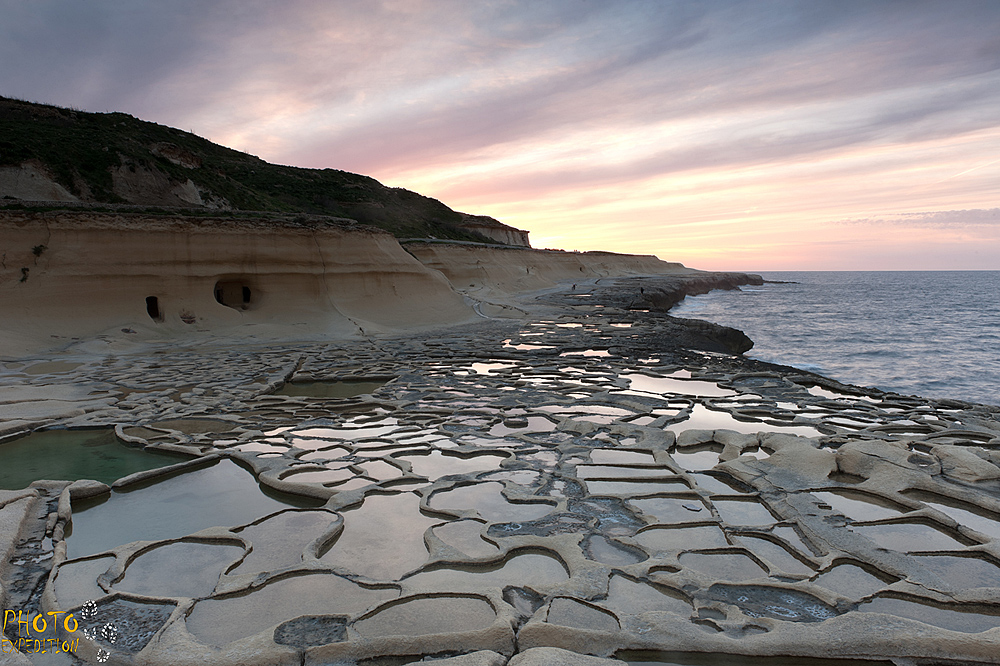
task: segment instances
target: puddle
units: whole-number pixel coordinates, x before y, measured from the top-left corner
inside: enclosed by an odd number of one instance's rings
[[[491,363],[473,363],[467,367],[475,373],[481,375],[489,375],[494,370],[500,370],[513,369],[517,367],[517,365],[512,363],[496,362]]]
[[[149,424],[149,428],[156,428],[179,431],[188,435],[215,433],[223,433],[231,431],[236,428],[236,423],[224,420],[189,418],[191,419],[172,419],[156,422]]]
[[[848,659],[831,659],[796,657],[752,657],[719,653],[650,652],[646,651],[625,651],[617,654],[617,658],[624,661],[629,666],[893,666],[892,662]]]
[[[535,520],[549,513],[553,508],[550,504],[538,503],[529,504],[508,502],[501,492],[505,486],[498,482],[487,482],[463,486],[450,490],[436,493],[431,497],[430,506],[437,509],[466,510],[476,510],[481,517],[490,522],[509,521],[523,522]]]
[[[690,489],[680,476],[656,478],[648,481],[587,481],[586,485],[591,495],[607,495],[628,496],[652,494],[664,491],[685,491]]]
[[[714,494],[745,494],[751,492],[749,488],[735,479],[721,474],[717,473],[715,474],[690,474],[696,485],[696,486]]]
[[[855,521],[874,521],[898,516],[908,509],[877,496],[861,492],[841,490],[834,491],[812,492],[811,494],[824,503],[829,505],[836,511]]]
[[[296,397],[327,398],[348,398],[366,394],[371,394],[384,385],[389,380],[343,380],[335,381],[287,382],[273,395]]]
[[[176,542],[153,548],[144,552],[128,564],[123,579],[112,586],[117,591],[149,596],[198,598],[210,596],[223,572],[245,553],[241,546],[194,542]]]
[[[825,423],[841,426],[852,429],[863,429],[874,425],[878,425],[878,422],[868,421],[862,421],[841,416],[835,416],[824,419]]]
[[[253,549],[240,564],[230,573],[235,574],[257,573],[276,570],[299,564],[303,559],[303,552],[308,545],[328,532],[337,518],[336,514],[326,511],[298,511],[293,510],[280,513],[256,524],[241,529],[237,533],[251,543]]]
[[[793,526],[778,526],[770,530],[771,534],[782,539],[800,552],[806,554],[814,553],[813,549],[804,541],[798,531]]]
[[[358,440],[384,436],[402,429],[395,418],[387,418],[362,425],[351,424],[340,427],[317,427],[295,430],[291,434],[301,437],[316,439]],[[297,440],[293,440],[296,446],[303,448],[319,448],[325,444],[318,441],[314,447],[302,447]]]
[[[36,363],[21,370],[22,373],[30,375],[57,374],[71,372],[84,364],[80,362],[56,361],[50,361],[48,362]]]
[[[598,405],[547,405],[536,408],[540,411],[551,413],[567,415],[572,415],[576,418],[582,418],[578,414],[593,415],[602,415],[614,417],[619,417],[635,414],[632,410],[621,408]]]
[[[393,589],[368,589],[333,574],[314,574],[290,577],[255,588],[252,593],[221,599],[210,599],[196,602],[186,621],[187,630],[206,644],[220,646],[255,634],[288,620],[302,615],[323,614],[356,614],[397,596],[398,592]]]
[[[755,500],[713,500],[713,504],[725,523],[736,526],[757,525],[772,525],[776,520],[767,508],[761,503]]]
[[[366,497],[361,507],[342,512],[344,523],[343,532],[327,553],[321,559],[324,564],[343,568],[353,573],[377,580],[396,580],[406,573],[418,567],[426,561],[427,553],[423,540],[424,530],[441,521],[421,514],[419,510],[420,497],[412,493],[402,493],[395,495],[371,495]]]
[[[966,545],[943,531],[934,527],[920,523],[912,522],[897,523],[867,526],[851,525],[848,529],[863,535],[873,540],[881,547],[902,552],[917,552],[962,549]]]
[[[654,464],[653,454],[647,452],[609,449],[593,449],[590,453],[590,457],[593,462],[599,464]]]
[[[620,629],[620,625],[616,617],[609,612],[571,598],[558,597],[551,602],[546,621],[551,624],[601,632],[615,632]]]
[[[585,555],[589,559],[613,566],[625,566],[644,561],[649,558],[642,551],[608,539],[600,535],[593,535],[586,538],[582,545]]]
[[[949,516],[958,523],[994,539],[1000,539],[1000,516],[963,502],[925,492],[916,491],[904,493],[908,496],[921,501],[928,506]]]
[[[559,355],[562,357],[576,356],[587,357],[610,357],[611,353],[607,350],[599,350],[590,349],[578,351],[564,352]]]
[[[510,344],[511,340],[505,340],[503,346],[504,349],[512,349],[520,351],[550,349],[555,349],[556,346],[536,344],[518,344],[516,345]]]
[[[384,460],[373,460],[357,465],[357,468],[362,470],[364,476],[371,478],[378,482],[401,477],[403,473],[399,468]]]
[[[890,584],[861,567],[851,564],[839,564],[828,571],[819,575],[814,579],[814,583],[851,599],[858,600],[871,595],[879,591]]]
[[[1000,626],[1000,615],[961,611],[945,607],[894,598],[881,597],[857,606],[856,611],[861,612],[882,613],[910,619],[953,631],[967,633],[978,633]]]
[[[107,594],[96,582],[97,577],[104,573],[114,564],[116,558],[107,556],[87,560],[67,562],[59,566],[58,573],[55,579],[55,592],[58,602],[58,607],[66,609],[78,607],[91,600],[99,599]]]
[[[432,481],[447,475],[463,474],[498,469],[500,465],[508,457],[495,455],[482,455],[465,458],[454,455],[448,455],[439,451],[433,451],[426,455],[414,454],[394,456],[397,460],[411,463],[413,473],[427,478]]]
[[[433,534],[446,544],[452,547],[471,558],[486,558],[498,554],[499,548],[481,537],[484,524],[474,520],[458,520],[432,528]]]
[[[557,424],[547,418],[539,416],[535,416],[524,419],[511,419],[507,422],[513,424],[508,425],[501,423],[494,425],[488,432],[489,435],[496,437],[502,437],[511,434],[522,433],[545,432],[550,432],[556,428]],[[519,421],[526,425],[513,425]]]
[[[674,613],[683,616],[690,616],[692,605],[677,592],[672,593],[664,588],[632,580],[620,575],[612,575],[610,579],[608,597],[602,604],[622,614],[636,614],[649,611],[662,611]]]
[[[487,474],[482,478],[487,478],[491,480],[508,481],[520,485],[529,486],[535,483],[540,477],[540,473],[533,470],[513,470],[511,471],[496,472]]]
[[[764,577],[768,575],[754,560],[745,555],[737,553],[684,553],[678,558],[681,565],[706,574],[710,577],[721,580],[740,581]]]
[[[339,446],[334,446],[329,448],[314,451],[298,456],[298,459],[304,461],[330,461],[339,459],[351,454],[347,448]]]
[[[233,447],[240,451],[261,454],[272,454],[276,453],[281,454],[288,451],[288,446],[277,445],[259,442],[248,442]]]
[[[704,450],[700,450],[691,449],[684,452],[678,451],[671,452],[670,456],[678,466],[688,471],[703,471],[711,469],[719,463],[720,447],[714,447]]]
[[[848,401],[855,401],[859,400],[872,403],[882,402],[880,400],[864,396],[852,395],[844,393],[836,392],[822,388],[818,386],[814,386],[807,389],[808,393],[814,396],[833,400]]]
[[[489,603],[482,599],[466,597],[433,597],[413,599],[393,605],[355,623],[354,628],[363,638],[369,638],[387,636],[416,636],[432,634],[472,631],[485,628],[494,622],[496,615]]]
[[[774,432],[809,437],[818,437],[823,435],[817,429],[807,426],[776,426],[761,422],[750,422],[737,420],[730,413],[711,410],[697,403],[692,408],[690,416],[684,421],[668,425],[665,429],[677,433],[692,429],[715,430],[721,429],[734,431],[745,434],[752,434],[760,432]]]
[[[191,458],[187,456],[149,451],[125,445],[118,440],[113,429],[42,430],[0,444],[0,459],[4,460],[0,474],[0,489],[22,489],[39,479],[64,480],[93,479],[110,485],[117,479],[138,472],[174,464]]]
[[[567,580],[568,576],[566,569],[560,561],[552,556],[538,553],[517,554],[500,565],[472,566],[440,568],[418,573],[403,581],[409,589],[451,592],[471,592],[480,591],[486,588],[501,588],[509,586],[547,586]]]
[[[809,623],[820,622],[838,615],[835,609],[813,596],[800,591],[756,585],[738,586],[715,584],[708,590],[708,598],[737,605],[744,614],[754,618],[766,617],[777,620]]]
[[[357,476],[351,469],[344,467],[339,469],[321,469],[293,470],[286,474],[282,475],[282,480],[295,483],[314,483],[327,484],[331,485],[344,482]]]
[[[679,498],[656,497],[652,498],[636,499],[628,500],[630,504],[646,514],[654,517],[659,524],[668,524],[688,522],[702,522],[712,519],[710,512],[699,497],[689,498]]]
[[[322,501],[262,489],[250,473],[232,461],[224,460],[208,467],[187,472],[126,492],[115,491],[99,498],[74,503],[72,525],[66,540],[68,558],[75,558],[98,553],[134,541],[178,538],[212,526],[234,526],[251,522],[260,517],[293,506],[315,506]]]
[[[661,477],[676,478],[676,474],[668,469],[661,467],[631,467],[612,465],[588,464],[581,464],[576,466],[576,475],[578,479],[585,480],[595,479],[656,478]]]
[[[733,541],[738,545],[742,546],[775,567],[781,572],[788,574],[803,575],[812,575],[815,571],[798,559],[782,546],[765,538],[748,536],[732,536]]]
[[[729,397],[736,396],[737,392],[719,386],[715,383],[695,380],[687,380],[669,377],[654,377],[642,374],[635,373],[631,374],[621,374],[620,378],[628,380],[630,390],[656,394],[677,394],[701,397]]]
[[[1000,588],[1000,567],[988,560],[977,557],[965,557],[937,555],[919,556],[918,561],[924,568],[937,576],[947,584],[956,589],[963,589],[983,587],[992,588]]]
[[[635,541],[644,547],[648,552],[663,552],[715,548],[722,548],[730,546],[722,529],[716,526],[703,526],[674,528],[654,527],[645,529],[634,537]]]

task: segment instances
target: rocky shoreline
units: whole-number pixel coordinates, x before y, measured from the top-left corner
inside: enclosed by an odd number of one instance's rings
[[[0,491],[0,544],[4,609],[75,612],[86,635],[62,663],[175,664],[404,664],[434,657],[443,666],[564,664],[684,663],[705,654],[859,660],[845,663],[990,664],[1000,652],[1000,417],[995,407],[911,397],[844,385],[809,373],[740,357],[749,343],[739,331],[667,314],[683,295],[738,284],[755,276],[706,274],[674,266],[657,275],[640,274],[648,259],[564,254],[542,271],[544,253],[465,246],[428,250],[420,261],[455,285],[472,317],[446,326],[361,332],[325,340],[202,336],[183,341],[124,333],[6,361],[0,369],[0,431],[8,436],[41,428],[106,428],[130,446],[184,453],[194,461],[159,473],[144,472],[112,483],[39,482],[24,490]],[[219,484],[246,495],[247,517],[226,518],[210,498],[154,520],[154,509]],[[275,506],[254,514],[259,483]],[[331,386],[358,386],[358,395],[323,394]],[[29,663],[29,655],[6,654],[8,663]],[[482,256],[508,256],[483,268]]]

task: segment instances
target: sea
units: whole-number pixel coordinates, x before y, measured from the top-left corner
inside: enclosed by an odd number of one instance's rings
[[[701,319],[737,328],[754,340],[754,348],[744,355],[760,360],[804,369],[845,383],[930,398],[948,398],[1000,406],[1000,271],[863,271],[854,272],[759,272],[768,282],[762,286],[744,286],[738,291],[716,291],[687,299],[670,311],[673,316]]]

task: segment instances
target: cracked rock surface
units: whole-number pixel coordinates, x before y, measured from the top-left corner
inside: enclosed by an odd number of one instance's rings
[[[866,390],[720,351],[719,340],[658,312],[638,312],[601,296],[627,288],[618,282],[612,291],[590,283],[521,302],[524,315],[403,337],[317,343],[183,347],[153,344],[139,352],[98,357],[72,352],[3,366],[0,388],[17,386],[24,408],[4,426],[9,434],[41,428],[112,428],[121,445],[187,456],[110,482],[39,482],[26,491],[0,490],[4,607],[74,611],[84,637],[63,663],[190,664],[411,663],[516,665],[654,663],[669,653],[830,658],[923,663],[996,663],[1000,637],[1000,408]],[[27,409],[56,395],[74,409]]]

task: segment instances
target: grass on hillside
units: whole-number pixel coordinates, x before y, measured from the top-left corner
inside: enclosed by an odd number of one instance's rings
[[[494,242],[476,233],[456,228],[463,216],[436,200],[403,189],[386,187],[373,178],[332,169],[307,169],[270,164],[254,156],[215,144],[195,134],[140,120],[124,113],[92,113],[0,97],[0,165],[18,165],[32,158],[43,163],[61,185],[81,199],[96,203],[127,203],[114,192],[112,170],[119,168],[161,171],[173,182],[183,183],[190,179],[200,188],[228,201],[232,207],[239,210],[313,214],[349,218],[388,230],[400,237],[429,237]],[[156,145],[166,145],[201,162],[198,168],[187,168],[151,151]]]

